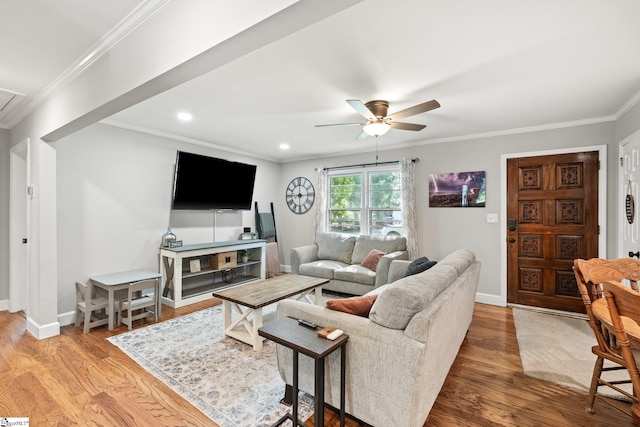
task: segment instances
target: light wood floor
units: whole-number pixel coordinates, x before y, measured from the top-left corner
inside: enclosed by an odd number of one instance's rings
[[[60,336],[39,341],[25,331],[25,320],[21,314],[12,314],[0,311],[0,417],[29,417],[32,426],[64,425],[149,426],[216,426],[213,422],[109,343],[104,338],[127,331],[125,326],[119,326],[111,333],[104,327],[96,328],[86,335],[73,326],[63,327]],[[511,309],[477,304],[473,322],[456,361],[424,426],[599,426],[613,425],[620,427],[640,425],[621,413],[601,403],[597,404],[595,415],[584,412],[586,393],[526,377],[522,374]],[[162,321],[217,304],[216,299],[175,310],[163,307]],[[328,408],[325,415],[325,426],[338,426],[337,416]],[[353,420],[347,420],[350,427],[363,425]],[[137,321],[135,327],[144,326],[143,321]],[[306,423],[313,426],[313,418]]]

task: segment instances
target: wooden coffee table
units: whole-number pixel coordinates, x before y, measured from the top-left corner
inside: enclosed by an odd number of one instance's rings
[[[263,325],[262,308],[287,298],[298,295],[297,299],[304,299],[313,304],[322,305],[322,286],[330,280],[294,274],[285,274],[264,280],[243,284],[211,293],[213,296],[223,300],[223,335],[237,339],[253,346],[254,350],[258,351],[262,349],[263,338],[258,334],[258,329]],[[315,301],[308,296],[311,291],[315,291]]]

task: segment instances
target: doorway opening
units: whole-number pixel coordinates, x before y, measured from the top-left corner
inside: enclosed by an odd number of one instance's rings
[[[10,257],[9,275],[10,281],[9,308],[10,312],[26,311],[29,276],[28,262],[29,258],[29,221],[30,215],[28,190],[30,186],[30,141],[28,138],[18,144],[10,150],[10,231],[9,235],[10,241],[9,247]]]

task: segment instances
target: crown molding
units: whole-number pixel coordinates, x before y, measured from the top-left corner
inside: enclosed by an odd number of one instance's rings
[[[59,90],[81,74],[111,49],[148,19],[173,0],[146,0],[141,3],[98,41],[86,51],[61,74],[46,87],[23,105],[17,108],[7,115],[7,124],[1,127],[11,128],[18,123]]]
[[[99,121],[100,124],[132,131],[168,139],[187,143],[204,147],[217,149],[223,151],[277,163],[281,161],[276,159],[241,150],[235,149],[231,147],[220,145],[210,142],[204,141],[197,139],[178,135],[145,127],[126,123],[107,118]]]
[[[639,91],[626,102],[615,114],[616,120],[620,118],[640,101],[640,91]]]
[[[475,139],[479,139],[517,134],[543,131],[596,124],[616,121],[617,119],[616,115],[612,115],[606,116],[566,122],[553,123],[535,126],[509,129],[472,134],[461,135],[457,136],[431,139],[424,141],[421,145],[433,144],[457,141],[461,141]]]

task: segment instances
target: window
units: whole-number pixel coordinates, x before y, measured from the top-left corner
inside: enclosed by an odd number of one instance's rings
[[[329,173],[329,211],[327,217],[330,231],[354,234],[387,235],[403,235],[401,203],[401,183],[399,167],[395,166],[390,168],[388,166],[369,169],[358,172],[343,170],[334,170]]]

